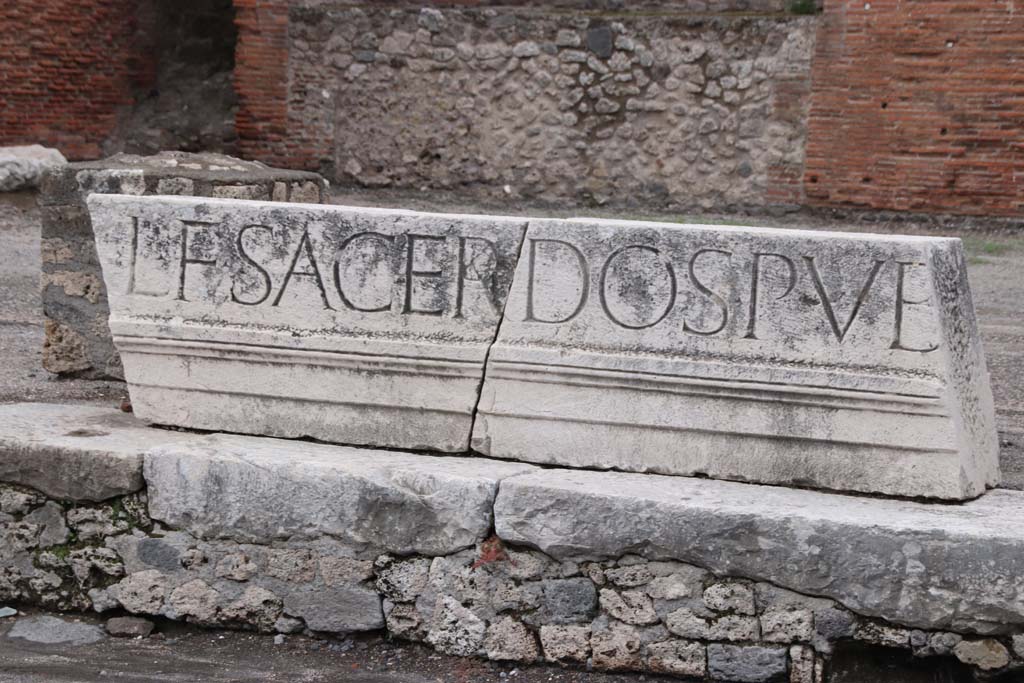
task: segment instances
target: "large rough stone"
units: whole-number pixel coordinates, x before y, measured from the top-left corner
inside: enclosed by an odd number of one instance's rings
[[[350,584],[324,589],[313,588],[289,591],[284,598],[284,609],[288,615],[302,618],[308,628],[317,631],[340,633],[374,630],[384,627],[385,623],[381,600],[378,594],[370,587]]]
[[[495,506],[495,530],[505,542],[529,545],[560,558],[579,556],[615,556],[638,552],[652,558],[671,558],[699,565],[715,572],[767,581],[795,591],[834,598],[855,612],[918,628],[989,633],[1014,632],[1024,623],[1024,493],[997,489],[976,500],[956,506],[847,496],[812,491],[707,480],[622,473],[547,470],[503,480]]]
[[[953,654],[961,661],[967,664],[975,666],[985,671],[999,669],[1009,664],[1010,658],[1008,651],[999,641],[988,639],[982,640],[965,640],[956,645],[953,649]]]
[[[529,662],[535,661],[540,653],[535,636],[526,626],[511,617],[505,617],[488,627],[484,643],[484,647],[489,659],[494,660]]]
[[[654,672],[681,676],[704,677],[707,666],[705,647],[703,643],[674,640],[648,644],[647,649],[647,666]]]
[[[67,160],[58,150],[35,144],[23,146],[0,147],[0,192],[7,192],[38,187],[44,173],[53,168],[57,168],[66,164]]]
[[[734,645],[726,645],[713,643],[708,645],[707,652],[708,672],[713,679],[741,683],[758,683],[770,681],[786,673],[787,667],[787,648]]]
[[[102,629],[93,624],[79,622],[47,615],[38,615],[18,619],[7,633],[7,638],[21,639],[34,643],[49,645],[60,645],[68,647],[84,646],[101,641],[106,637]]]
[[[149,428],[145,423],[114,409],[94,406],[21,403],[0,406],[0,481],[28,486],[55,498],[73,501],[100,501],[139,490],[143,487],[142,466],[144,450],[159,444],[186,442],[197,436]]]
[[[415,213],[410,211],[303,205],[285,206],[239,201],[93,195],[89,205],[111,310],[111,327],[138,416],[177,426],[285,437],[309,436],[341,443],[457,451],[467,450],[486,354],[496,332],[526,224],[524,219]]]
[[[492,519],[492,505],[501,479],[535,469],[529,465],[468,458],[418,455],[254,437],[215,435],[193,442],[150,449],[144,465],[152,518],[205,538],[224,538],[257,543],[327,535],[357,547],[403,554],[445,555],[473,545],[488,535]]]
[[[486,632],[486,624],[469,610],[447,595],[438,605],[425,640],[440,651],[449,654],[467,656],[478,654],[483,646]]]
[[[575,625],[542,625],[540,629],[540,636],[545,658],[552,662],[565,662],[582,663],[586,662],[590,654],[590,643],[591,629],[590,625],[579,626]]]
[[[998,450],[993,403],[959,240],[943,238],[850,235],[780,230],[579,219],[567,221],[532,219],[497,340],[491,351],[473,439],[474,448],[485,455],[548,464],[687,475],[942,499],[964,499],[979,495],[998,482]]]

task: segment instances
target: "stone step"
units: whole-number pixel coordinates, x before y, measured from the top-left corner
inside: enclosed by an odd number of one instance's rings
[[[544,470],[505,480],[495,504],[496,531],[507,542],[532,546],[556,557],[642,555],[650,559],[669,558],[699,565],[717,573],[742,575],[802,592],[833,598],[855,612],[915,627],[1003,634],[1024,625],[1024,492],[996,489],[970,502],[954,505],[874,498],[701,479],[592,471]]]
[[[143,486],[143,454],[151,447],[195,439],[197,435],[173,431],[154,429],[131,415],[107,407],[90,405],[62,405],[38,403],[0,404],[0,482],[29,486],[51,497],[71,501],[100,501],[140,490]]]

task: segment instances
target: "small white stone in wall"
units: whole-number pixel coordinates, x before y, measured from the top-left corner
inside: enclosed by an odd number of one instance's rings
[[[609,615],[628,624],[639,625],[653,624],[658,622],[658,617],[655,611],[651,598],[640,591],[624,591],[620,593],[610,589],[601,589],[600,594],[600,605]]]
[[[526,58],[538,56],[540,53],[540,48],[535,42],[529,41],[524,41],[515,45],[512,52],[515,57],[522,58]]]
[[[555,43],[557,47],[577,47],[581,45],[582,40],[579,34],[575,31],[566,29],[562,29],[557,32]]]
[[[809,641],[813,634],[813,613],[806,609],[789,610],[766,612],[761,617],[762,639],[767,642],[782,643],[791,643],[801,641]]]
[[[704,643],[673,640],[662,642],[652,643],[647,646],[647,666],[652,672],[686,676],[703,677],[706,672],[706,655]]]
[[[483,645],[486,629],[486,623],[450,596],[444,596],[438,606],[426,637],[427,642],[443,653],[462,656],[469,656],[477,654]]]
[[[540,652],[534,635],[525,625],[511,617],[506,617],[488,627],[484,643],[484,648],[489,659],[494,660],[533,662],[539,657]]]
[[[734,612],[746,615],[753,615],[756,611],[753,591],[746,585],[739,583],[717,583],[710,586],[704,591],[703,598],[704,604],[710,609],[721,612]]]
[[[959,643],[953,650],[953,654],[963,663],[974,666],[986,671],[1003,668],[1010,663],[1009,651],[998,641],[993,639],[982,639],[980,640],[965,640]]]
[[[581,663],[586,662],[590,655],[590,641],[591,629],[589,625],[545,625],[540,628],[540,636],[545,658],[551,662],[570,662]]]

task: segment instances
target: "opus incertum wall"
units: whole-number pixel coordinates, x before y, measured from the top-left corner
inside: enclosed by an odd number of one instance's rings
[[[260,202],[107,195],[89,198],[97,244],[111,301],[111,328],[122,357],[137,413],[156,422],[199,428],[450,451],[473,450],[495,457],[559,465],[711,477],[909,496],[961,499],[981,494],[998,480],[997,445],[989,381],[977,334],[961,247],[958,240],[592,220],[536,220],[427,214],[393,210],[284,205]]]

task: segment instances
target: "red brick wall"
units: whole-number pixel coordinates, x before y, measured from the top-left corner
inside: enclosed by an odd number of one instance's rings
[[[1024,214],[1024,3],[1020,0],[826,0],[816,48],[804,185],[807,203],[822,205],[850,205],[880,209],[1007,215]]]
[[[288,148],[289,137],[288,132],[288,0],[235,0],[235,21],[238,28],[238,40],[236,46],[234,81],[239,100],[236,122],[240,150],[242,158],[259,160],[274,165],[304,169],[308,165],[307,160],[291,158]]]
[[[136,19],[137,0],[94,0],[71,2],[64,0],[34,0],[30,2],[13,0],[0,3],[0,145],[39,143],[59,148],[70,160],[101,157],[103,143],[115,130],[120,112],[132,102],[135,89],[143,86],[152,78],[153,68],[141,38]]]

